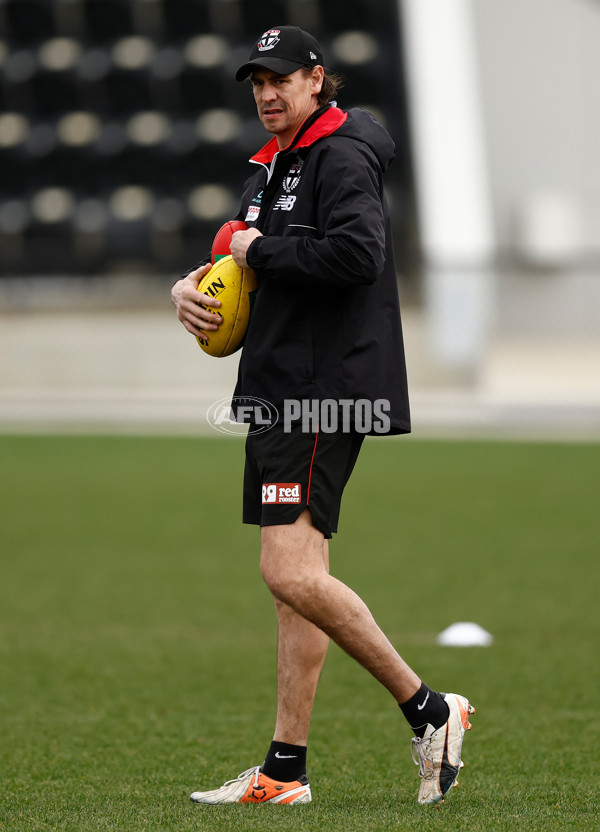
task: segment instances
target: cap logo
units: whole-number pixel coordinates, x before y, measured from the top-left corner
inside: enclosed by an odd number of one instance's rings
[[[261,37],[258,43],[258,51],[267,51],[275,47],[280,41],[279,34],[280,36],[280,30],[276,30],[267,30]]]
[[[311,51],[310,54],[310,58],[313,60],[317,60],[317,55]]]

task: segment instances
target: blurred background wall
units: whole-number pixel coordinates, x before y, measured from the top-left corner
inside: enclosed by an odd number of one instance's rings
[[[385,125],[397,144],[397,158],[386,180],[394,227],[416,432],[578,437],[600,433],[600,172],[595,159],[600,140],[600,114],[595,83],[600,67],[600,4],[594,0],[270,0],[252,3],[241,0],[0,0],[0,429],[202,430],[207,404],[230,392],[238,359],[208,359],[178,323],[169,305],[169,288],[179,273],[204,255],[218,226],[237,213],[238,188],[248,174],[247,158],[268,138],[259,125],[249,87],[232,81],[253,40],[274,24],[296,24],[313,31],[321,41],[329,65],[346,77],[339,105],[368,107]]]

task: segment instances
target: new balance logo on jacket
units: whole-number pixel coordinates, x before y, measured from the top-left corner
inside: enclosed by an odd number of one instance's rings
[[[297,197],[293,195],[286,195],[282,194],[277,201],[273,208],[273,211],[281,210],[284,211],[291,211],[293,208]]]

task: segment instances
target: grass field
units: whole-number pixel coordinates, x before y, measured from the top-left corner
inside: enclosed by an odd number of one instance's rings
[[[600,828],[598,761],[600,673],[598,445],[432,442],[369,440],[347,491],[339,534],[332,544],[333,572],[360,592],[400,651],[431,686],[466,693],[479,709],[465,744],[462,783],[440,810],[417,806],[418,773],[410,758],[410,733],[389,695],[336,648],[332,646],[318,695],[309,750],[309,772],[315,800],[307,807],[246,806],[204,807],[189,803],[190,790],[218,785],[262,759],[271,736],[274,693],[274,618],[270,598],[257,572],[258,531],[239,522],[242,440],[0,437],[1,482],[0,681],[0,830],[104,830],[204,830],[340,830],[590,830]],[[459,620],[475,620],[495,635],[492,648],[439,648],[434,643],[436,632]]]

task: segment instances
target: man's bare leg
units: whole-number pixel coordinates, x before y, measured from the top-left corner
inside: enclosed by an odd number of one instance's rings
[[[279,624],[278,645],[278,695],[277,718],[273,740],[303,746],[307,745],[309,728],[317,686],[329,644],[329,637],[321,630],[294,611],[290,606],[276,599],[276,603]]]
[[[316,690],[329,645],[329,637],[320,629],[297,613],[293,608],[283,601],[274,598],[278,620],[278,649],[277,662],[278,694],[277,717],[273,740],[298,745],[306,745]],[[329,557],[328,542],[321,537],[321,556],[326,570],[329,570]]]
[[[325,633],[383,684],[400,703],[406,701],[418,691],[422,681],[403,660],[377,625],[366,604],[347,586],[329,574],[322,557],[323,534],[313,526],[310,513],[307,509],[294,524],[263,527],[261,543],[261,572],[275,598],[286,603],[302,618],[306,619]]]

